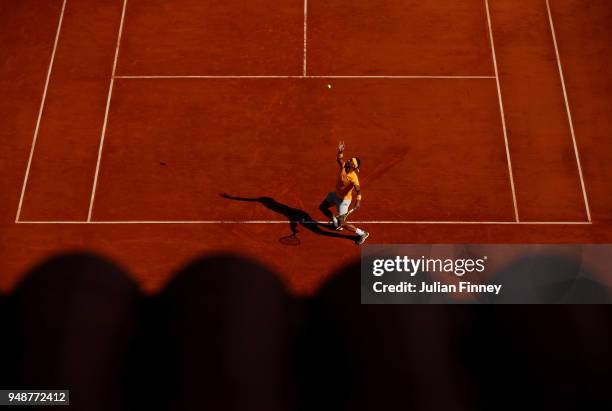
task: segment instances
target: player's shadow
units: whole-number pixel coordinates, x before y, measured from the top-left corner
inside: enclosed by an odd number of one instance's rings
[[[256,202],[261,204],[270,210],[282,215],[287,219],[293,236],[297,235],[298,231],[298,225],[315,234],[324,236],[340,238],[355,241],[355,236],[343,235],[331,230],[329,225],[320,223],[312,218],[306,211],[288,206],[288,205],[281,203],[270,197],[265,196],[252,198],[231,196],[225,193],[220,193],[221,197],[231,200],[247,202]]]

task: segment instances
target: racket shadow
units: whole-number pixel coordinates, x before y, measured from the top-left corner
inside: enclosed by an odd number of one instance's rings
[[[265,196],[251,198],[243,197],[231,196],[225,193],[221,193],[220,196],[228,200],[259,203],[272,211],[285,217],[288,221],[292,233],[288,236],[280,238],[282,239],[292,238],[291,244],[285,245],[298,245],[301,243],[297,237],[298,232],[299,234],[298,226],[302,227],[307,230],[315,234],[328,237],[338,238],[355,241],[355,236],[351,236],[340,234],[334,231],[329,231],[332,229],[327,224],[323,224],[313,219],[309,213],[301,209],[291,207],[285,204],[278,202],[274,198]],[[284,244],[288,241],[280,241]]]

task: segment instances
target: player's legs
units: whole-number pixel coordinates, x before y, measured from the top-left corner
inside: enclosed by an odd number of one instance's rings
[[[333,218],[333,214],[330,209],[331,207],[336,206],[337,206],[337,197],[335,193],[334,192],[330,192],[327,196],[321,203],[319,206],[320,211],[329,219],[331,220]]]
[[[323,200],[319,206],[319,210],[330,220],[332,219],[333,215],[333,214],[330,210],[330,208],[334,205],[332,204],[331,204],[325,200]]]
[[[345,228],[349,231],[353,232],[358,236],[357,240],[356,240],[358,244],[362,244],[369,235],[369,233],[356,227],[353,225],[347,222],[347,218],[346,214],[348,213],[351,202],[351,200],[344,200],[340,202],[337,208],[338,213],[341,216],[338,220],[338,228]]]
[[[349,209],[351,203],[351,199],[345,200],[338,200],[336,208],[338,215],[339,216],[335,217],[333,222],[337,229],[342,229],[343,226],[346,220]]]
[[[356,240],[357,244],[362,244],[370,234],[367,231],[360,229],[349,223],[345,222],[344,222],[342,226],[343,228],[347,229],[347,230],[355,233],[357,237]]]

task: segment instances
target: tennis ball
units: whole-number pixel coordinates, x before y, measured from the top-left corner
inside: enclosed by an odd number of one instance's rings
[[[331,89],[332,85],[331,87],[331,84],[327,84],[327,88],[330,89]]]

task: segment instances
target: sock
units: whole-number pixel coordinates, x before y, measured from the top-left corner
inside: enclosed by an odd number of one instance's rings
[[[355,231],[358,236],[362,236],[366,233],[364,231],[358,228],[357,227],[356,231]]]

